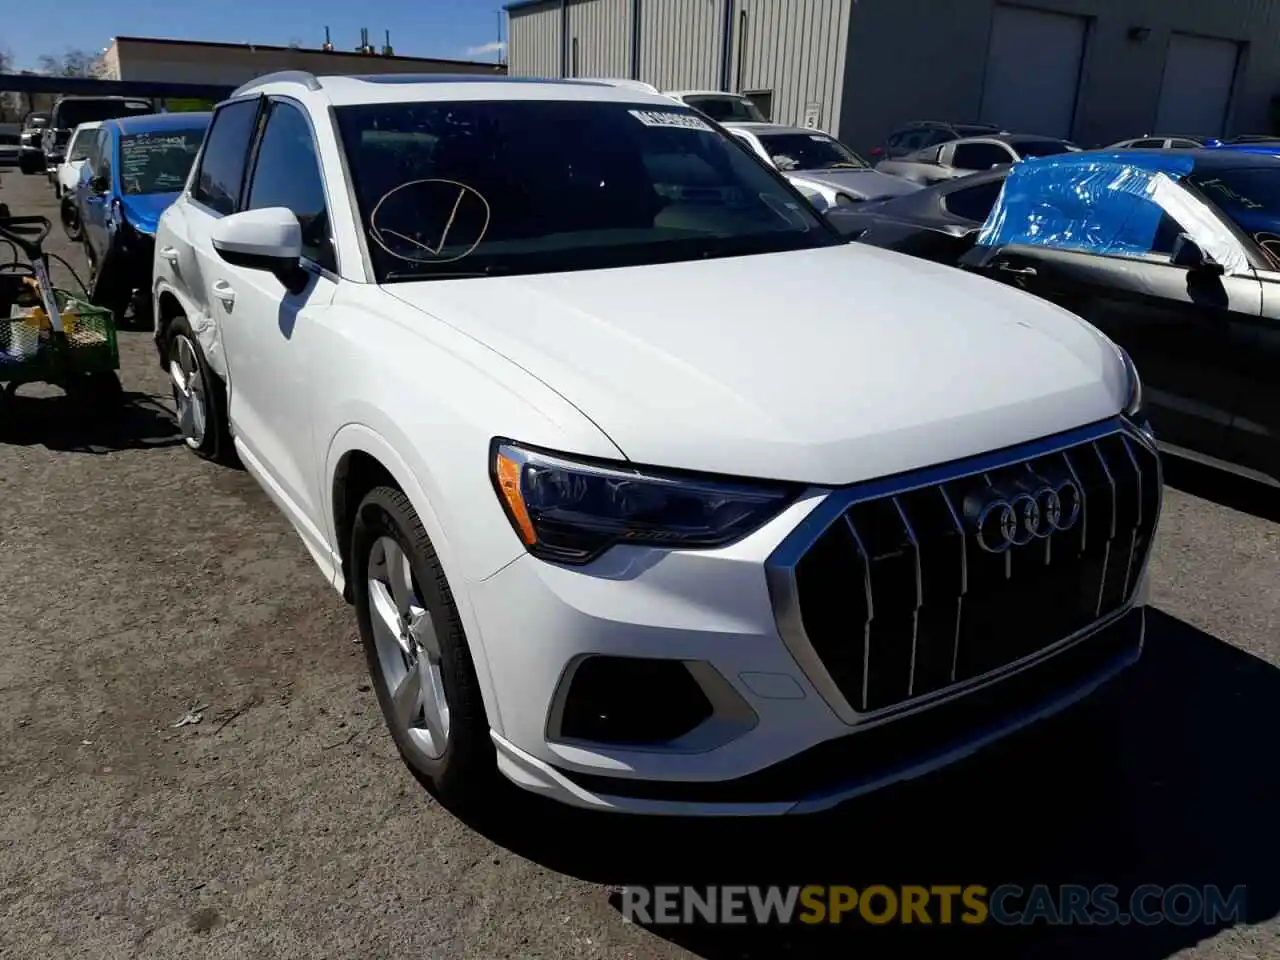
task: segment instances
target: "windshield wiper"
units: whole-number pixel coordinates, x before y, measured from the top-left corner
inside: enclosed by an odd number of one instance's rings
[[[427,270],[415,271],[411,270],[397,271],[388,271],[384,276],[385,280],[410,279],[417,279],[421,280],[438,279],[478,278],[495,276],[505,272],[500,268],[490,266],[478,271],[431,271]]]

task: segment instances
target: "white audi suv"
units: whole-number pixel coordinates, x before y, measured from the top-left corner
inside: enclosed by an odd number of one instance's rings
[[[291,73],[261,77],[218,106],[185,191],[159,221],[154,277],[156,338],[188,447],[211,460],[239,459],[292,523],[326,578],[353,603],[377,697],[400,753],[447,804],[466,804],[492,796],[495,769],[522,787],[575,805],[632,812],[763,814],[813,810],[939,766],[1078,699],[1140,656],[1145,572],[1161,502],[1160,463],[1142,419],[1139,377],[1117,346],[1073,315],[1012,288],[905,256],[844,242],[777,171],[694,109],[643,90],[604,82],[463,77],[321,77]]]

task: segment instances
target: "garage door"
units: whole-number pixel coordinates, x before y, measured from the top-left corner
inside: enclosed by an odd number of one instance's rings
[[[1214,136],[1223,134],[1239,55],[1239,45],[1235,42],[1174,33],[1168,47],[1155,128],[1162,133]]]
[[[1070,136],[1078,90],[1086,36],[1086,22],[1083,18],[1019,7],[997,6],[994,12],[988,49],[981,108],[981,120],[999,125],[1011,131],[1065,137]]]

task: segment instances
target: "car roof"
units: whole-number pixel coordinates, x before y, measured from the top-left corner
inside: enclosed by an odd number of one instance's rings
[[[670,96],[599,80],[529,78],[487,74],[461,75],[439,74],[317,75],[297,71],[286,71],[260,77],[238,88],[230,99],[251,94],[278,93],[302,94],[303,99],[318,98],[334,106],[407,102],[503,100],[516,101],[583,101],[629,103],[645,106],[675,107]]]
[[[710,96],[723,97],[737,99],[746,99],[742,94],[720,90],[708,90],[697,89],[689,90],[664,91],[665,95],[671,97],[698,96]]]
[[[1057,155],[1046,159],[1061,165],[1087,165],[1101,160],[1122,161],[1127,164],[1139,168],[1158,171],[1166,168],[1170,158],[1184,156],[1192,159],[1197,170],[1270,167],[1280,170],[1280,158],[1273,155],[1240,151],[1228,151],[1212,148],[1199,148],[1156,151],[1132,150],[1097,150]]]
[[[179,129],[184,130],[207,126],[212,115],[211,112],[174,112],[172,113],[150,114],[124,118],[117,118],[105,121],[127,134]]]

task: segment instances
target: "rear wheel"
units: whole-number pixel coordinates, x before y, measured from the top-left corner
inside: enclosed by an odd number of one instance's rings
[[[236,460],[227,417],[226,391],[223,383],[211,369],[186,317],[180,315],[170,320],[167,332],[165,353],[178,425],[188,448],[200,457],[229,464]]]

